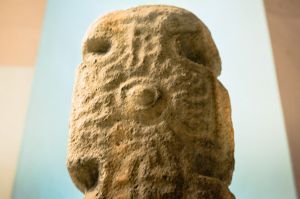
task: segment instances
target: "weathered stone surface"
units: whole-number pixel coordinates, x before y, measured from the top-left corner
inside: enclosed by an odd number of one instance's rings
[[[228,189],[232,176],[234,164],[234,145],[229,98],[226,90],[217,79],[221,69],[221,63],[217,49],[206,26],[193,14],[183,9],[169,6],[142,6],[127,10],[114,12],[106,15],[95,22],[88,31],[83,43],[83,63],[79,66],[75,82],[70,123],[70,134],[67,166],[72,179],[79,189],[85,193],[85,198],[188,198],[211,199],[230,199],[235,198]]]

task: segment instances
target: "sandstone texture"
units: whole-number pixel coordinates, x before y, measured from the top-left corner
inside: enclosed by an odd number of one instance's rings
[[[70,126],[67,165],[72,180],[85,195],[85,199],[124,198],[161,198],[234,199],[233,195],[228,188],[231,182],[234,165],[234,144],[229,95],[217,78],[221,70],[221,63],[218,51],[206,26],[193,13],[177,7],[157,5],[155,6],[143,6],[110,13],[97,20],[89,29],[84,39],[83,48],[83,63],[78,67],[74,88]]]

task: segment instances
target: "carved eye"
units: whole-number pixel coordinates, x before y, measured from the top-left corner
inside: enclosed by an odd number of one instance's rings
[[[203,41],[200,40],[204,38],[200,38],[198,37],[194,34],[185,34],[187,35],[182,35],[178,37],[177,42],[178,53],[182,56],[185,57],[191,61],[195,63],[203,65],[207,65],[209,61],[208,61],[206,56],[205,53],[205,46],[203,46]]]
[[[184,58],[194,63],[202,65],[209,70],[214,73],[214,75],[218,76],[220,74],[221,70],[221,62],[218,51],[211,37],[209,32],[205,32],[183,33],[182,34],[177,36],[176,41],[176,45],[178,54]]]
[[[109,39],[105,38],[89,38],[87,41],[87,50],[89,53],[104,54],[105,54],[110,50],[111,46],[111,41]]]

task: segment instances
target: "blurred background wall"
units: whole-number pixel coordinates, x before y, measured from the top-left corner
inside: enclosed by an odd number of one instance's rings
[[[295,179],[297,184],[298,196],[300,196],[300,117],[300,0],[265,0],[265,5],[272,44],[274,59],[275,59],[278,82],[281,98],[282,105],[284,113],[286,128],[292,160]]]
[[[125,8],[143,3],[149,3],[149,1],[113,2],[106,3],[92,0],[86,2],[76,1],[34,0],[23,1],[19,0],[0,0],[0,90],[1,94],[0,103],[0,155],[1,159],[0,170],[0,198],[10,198],[15,177],[17,161],[19,162],[18,171],[15,183],[14,198],[81,198],[81,194],[77,191],[71,182],[66,171],[64,163],[67,134],[67,124],[74,68],[80,61],[80,41],[88,25],[98,16],[110,10]],[[267,64],[266,76],[270,78],[271,93],[267,92],[271,105],[266,107],[267,111],[275,108],[275,118],[265,117],[268,125],[254,130],[262,132],[275,130],[275,134],[266,132],[266,137],[273,146],[259,146],[262,142],[258,142],[258,149],[272,150],[278,141],[279,151],[259,155],[259,151],[246,153],[247,145],[244,140],[255,137],[241,136],[243,132],[247,134],[240,125],[247,120],[237,110],[233,110],[233,117],[236,129],[237,155],[237,168],[232,187],[238,198],[270,198],[267,192],[272,188],[281,188],[273,191],[280,198],[290,190],[290,198],[294,197],[293,192],[293,180],[289,166],[289,153],[286,146],[285,131],[287,134],[293,162],[294,174],[299,186],[300,174],[299,146],[296,142],[300,140],[299,130],[300,92],[299,50],[300,46],[299,37],[300,33],[299,14],[299,1],[293,0],[265,0],[265,6],[275,59],[278,80],[285,119],[286,131],[281,117],[280,100],[277,94],[276,79],[271,75],[275,72],[269,44],[262,1],[257,0],[250,3],[246,1],[229,1],[226,5],[220,2],[203,0],[199,2],[193,1],[186,3],[175,1],[151,1],[155,3],[167,3],[187,8],[199,16],[208,26],[211,30],[218,46],[223,60],[223,72],[221,78],[232,95],[232,107],[243,108],[238,100],[250,101],[239,96],[244,94],[238,90],[246,88],[230,86],[236,82],[230,80],[237,78],[234,73],[235,67],[251,67],[251,63]],[[239,52],[235,49],[228,51],[230,45],[237,47],[251,48],[245,40],[254,41],[252,37],[246,39],[247,31],[252,31],[256,39],[262,39],[262,45],[257,43],[256,47],[262,47],[261,55],[255,53],[257,59],[263,59],[256,62],[246,63],[233,61],[232,53],[253,53],[252,50]],[[249,158],[265,161],[271,160],[270,164],[275,163],[275,170],[266,173],[266,179],[253,178],[249,175],[264,175],[262,170],[255,171],[260,164],[268,168],[268,163],[252,163],[253,173],[245,175],[244,165],[249,162]],[[263,180],[255,186],[262,187],[253,187],[253,180]],[[263,89],[258,92],[251,92],[247,95],[262,94]],[[240,45],[234,43],[236,35],[238,41],[245,42]],[[42,26],[44,22],[41,44],[39,44]],[[249,57],[245,56],[242,61],[247,61]],[[31,86],[34,72],[33,89]],[[262,157],[250,157],[255,154]],[[280,173],[272,177],[273,172]],[[21,139],[23,144],[20,150]],[[272,101],[271,97],[277,98]],[[251,23],[246,25],[242,23]],[[254,28],[259,30],[250,30]],[[38,54],[38,45],[40,49]],[[29,99],[30,105],[28,110]]]
[[[0,0],[0,89],[0,199],[8,199],[11,195],[18,157],[20,150],[20,145],[24,128],[27,109],[30,96],[32,79],[34,72],[34,67],[39,44],[46,1],[42,0]]]

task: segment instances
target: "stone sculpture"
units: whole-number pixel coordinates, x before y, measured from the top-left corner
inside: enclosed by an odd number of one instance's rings
[[[195,15],[183,9],[170,6],[141,6],[135,8],[110,13],[97,20],[90,28],[84,40],[83,49],[83,63],[78,67],[73,96],[67,166],[72,180],[85,195],[85,199],[112,198],[185,198],[214,199],[230,199],[234,198],[228,188],[231,182],[234,165],[234,144],[229,95],[217,78],[221,70],[221,61],[216,47],[207,28]]]

